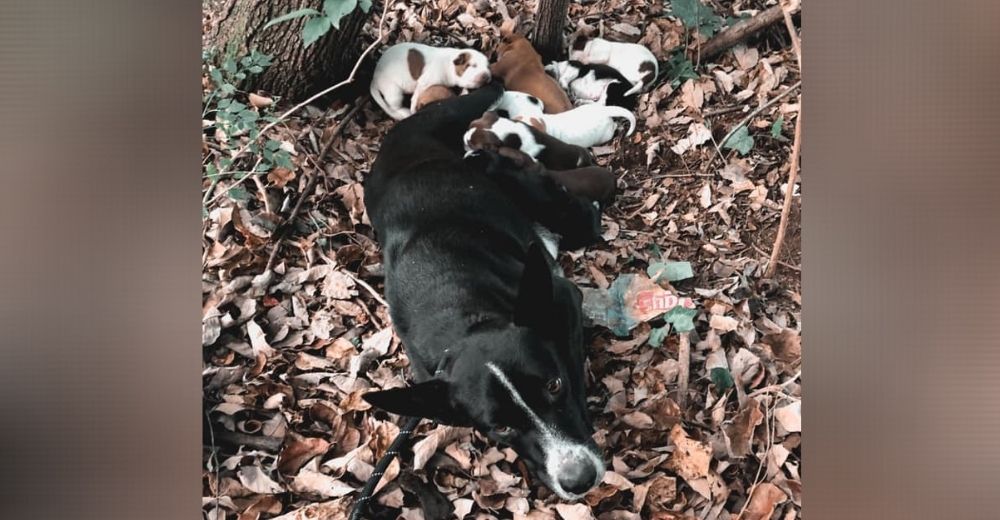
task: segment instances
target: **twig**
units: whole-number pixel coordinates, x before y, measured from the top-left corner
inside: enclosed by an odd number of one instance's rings
[[[778,264],[798,272],[801,272],[801,267],[797,266],[778,260]],[[752,248],[759,253],[765,256],[769,256],[769,254],[761,249],[755,244],[751,244]]]
[[[389,305],[378,293],[373,287],[356,275],[349,271],[345,270],[345,274],[351,278],[357,283],[367,290],[375,300],[388,309]]]
[[[210,199],[211,193],[221,177],[220,173],[215,178],[209,190],[203,199],[203,205],[208,206],[212,204],[232,189],[244,183],[248,179],[262,173],[255,171],[264,158],[260,156],[254,165],[246,174],[246,175]]]
[[[689,384],[690,366],[690,341],[687,333],[680,333],[679,337],[678,356],[679,365],[678,384],[678,404],[682,412],[685,408]]]
[[[204,413],[209,431],[212,451],[211,459],[215,473],[214,500],[215,507],[218,507],[219,503],[220,474],[214,430],[209,413],[206,410]]]
[[[263,272],[266,273],[273,268],[279,250],[285,237],[285,230],[289,229],[301,210],[305,201],[312,192],[319,180],[325,173],[321,168],[317,168],[299,197],[289,216],[282,225],[282,231],[275,233],[276,239],[274,247]],[[361,108],[366,105],[370,97],[366,95],[358,101],[334,130],[320,151],[316,161],[317,165],[321,163],[338,136]]]
[[[390,1],[385,0],[382,13],[378,23],[379,32],[377,37],[362,53],[356,62],[348,78],[328,88],[323,90],[291,108],[282,114],[276,119],[262,128],[258,135],[257,140],[265,135],[267,131],[273,128],[285,119],[316,100],[353,81],[360,66],[366,56],[380,44],[385,37],[383,23],[385,19]],[[234,163],[237,158],[247,151],[250,146],[256,139],[249,141],[232,156]]]
[[[773,431],[774,423],[769,420],[774,404],[769,408],[765,408],[765,423],[768,433],[767,445],[763,455],[759,459],[758,469],[753,483],[747,495],[746,501],[739,512],[736,516],[736,520],[743,520],[743,514],[749,505],[755,490],[762,480],[761,471],[767,463],[767,458],[772,447],[773,443]]]
[[[785,387],[799,379],[801,376],[801,369],[797,373],[787,380],[781,383],[773,385],[768,386],[757,390],[749,394],[748,397],[755,397],[763,394],[782,390]]]
[[[753,111],[738,124],[734,126],[732,130],[717,144],[721,147],[724,146],[728,140],[732,137],[739,128],[746,125],[755,117],[763,111],[777,103],[780,100],[801,86],[802,81],[800,80],[784,91],[766,103],[762,105]]]
[[[725,107],[713,110],[707,111],[702,114],[703,117],[712,117],[726,114],[743,110],[745,107],[745,105],[734,105],[736,106]]]
[[[794,140],[791,155],[791,162],[786,192],[778,229],[774,244],[772,250],[769,263],[765,271],[765,278],[772,278],[776,270],[778,258],[781,252],[786,231],[798,172],[801,144],[801,125],[802,115],[800,111],[796,121]]]
[[[679,178],[702,177],[714,177],[714,174],[690,173],[685,173],[681,174],[663,174],[647,177],[647,179],[653,180],[657,179],[666,178]]]
[[[788,30],[797,60],[800,73],[801,74],[802,67],[801,46],[800,39],[794,25],[792,18],[792,14],[800,9],[802,3],[797,0],[780,0],[780,4],[786,27]]]

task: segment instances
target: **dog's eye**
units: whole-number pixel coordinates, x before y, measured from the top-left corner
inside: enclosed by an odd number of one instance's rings
[[[560,378],[554,378],[549,380],[546,386],[546,390],[551,394],[555,395],[561,390],[562,386],[562,382]]]
[[[493,429],[493,431],[497,434],[503,436],[510,434],[512,432],[512,428],[508,426],[498,426]]]

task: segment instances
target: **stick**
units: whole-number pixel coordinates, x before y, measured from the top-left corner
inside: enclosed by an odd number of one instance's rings
[[[383,11],[379,20],[378,25],[379,30],[377,39],[370,44],[363,52],[356,62],[348,78],[316,94],[288,110],[282,114],[276,119],[261,129],[257,139],[259,139],[265,135],[267,131],[271,129],[288,117],[319,98],[345,85],[354,81],[357,72],[361,64],[367,55],[379,45],[385,37],[383,24],[388,10],[389,0],[384,0],[384,4]],[[250,140],[232,156],[233,162],[244,153],[255,140]]]
[[[706,60],[714,57],[745,39],[759,32],[782,19],[784,15],[782,7],[778,5],[761,12],[751,18],[739,22],[728,28],[717,35],[700,48],[700,58]],[[800,5],[790,7],[790,15],[801,9]]]
[[[774,244],[768,265],[763,278],[772,278],[778,265],[777,261],[782,249],[783,242],[787,228],[787,223],[790,212],[795,183],[799,166],[799,161],[801,145],[801,126],[802,114],[800,112],[796,121],[794,139],[791,156],[791,162],[788,183],[778,229]]]
[[[792,42],[792,46],[796,56],[799,68],[800,74],[802,69],[801,45],[800,40],[792,19],[792,14],[796,11],[800,9],[801,5],[798,0],[794,0],[795,5],[793,5],[793,0],[780,0],[780,5],[782,8],[782,14]]]
[[[734,126],[732,130],[717,144],[721,148],[732,137],[739,128],[746,125],[755,117],[763,111],[772,106],[780,100],[801,86],[802,81],[800,80],[774,98],[753,111],[738,124]]]
[[[678,349],[679,373],[678,378],[678,404],[682,412],[685,407],[689,385],[690,363],[690,341],[687,333],[681,333],[679,337],[680,341]]]
[[[321,168],[317,168],[307,184],[288,218],[282,225],[282,229],[275,234],[276,242],[263,272],[266,273],[272,269],[281,245],[284,239],[285,232],[291,225],[300,212],[304,202],[314,189],[320,177],[324,176],[325,172]],[[316,163],[320,164],[336,139],[358,111],[366,104],[370,97],[366,95],[346,114],[344,119],[340,122],[320,151]]]

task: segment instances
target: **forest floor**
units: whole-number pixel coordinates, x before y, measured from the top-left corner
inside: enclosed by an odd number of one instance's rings
[[[583,288],[606,289],[624,274],[644,275],[657,262],[691,262],[693,277],[659,285],[694,300],[698,313],[689,337],[690,365],[680,361],[681,335],[656,317],[622,338],[599,326],[588,333],[588,399],[609,473],[579,504],[560,503],[548,490],[522,473],[512,450],[497,447],[472,430],[422,423],[410,446],[386,473],[373,518],[688,519],[789,519],[801,517],[800,196],[796,193],[775,277],[764,278],[787,188],[790,153],[800,97],[798,89],[750,119],[747,153],[714,145],[754,110],[798,83],[801,73],[783,22],[706,63],[697,59],[698,40],[662,3],[631,0],[603,0],[570,4],[571,29],[589,25],[612,39],[644,43],[664,63],[683,45],[694,62],[690,77],[664,81],[640,97],[637,132],[593,151],[618,176],[619,197],[604,215],[605,243],[559,257],[567,276]],[[360,396],[369,390],[402,386],[409,377],[408,364],[382,299],[381,257],[363,206],[362,183],[392,122],[373,102],[354,112],[354,101],[308,108],[276,125],[268,135],[289,152],[292,164],[239,183],[228,177],[206,184],[203,286],[205,435],[203,497],[206,518],[345,518],[359,489],[399,429],[397,417],[372,409]],[[388,44],[405,41],[476,47],[490,55],[499,40],[499,26],[508,13],[530,19],[534,4],[520,2],[428,0],[396,3],[387,16]],[[713,1],[707,3],[720,17],[751,15],[775,3],[762,0]],[[315,175],[320,175],[287,234],[275,233]],[[361,45],[375,41],[381,5],[373,6]],[[223,153],[206,138],[205,163],[216,164]],[[325,159],[319,157],[320,148],[340,131]],[[684,396],[678,388],[685,375],[690,383]]]

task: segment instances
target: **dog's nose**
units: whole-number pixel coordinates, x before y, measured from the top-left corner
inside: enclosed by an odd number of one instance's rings
[[[589,460],[581,458],[576,460],[568,460],[560,466],[559,471],[558,481],[561,487],[566,491],[577,495],[581,495],[587,492],[595,483],[597,479],[596,470],[594,466]]]
[[[489,73],[488,72],[484,72],[478,76],[477,81],[479,85],[484,85],[490,81],[491,77]]]

